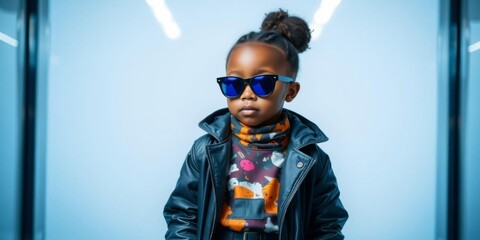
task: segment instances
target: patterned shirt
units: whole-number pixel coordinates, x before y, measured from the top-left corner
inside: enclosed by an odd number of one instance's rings
[[[232,118],[232,133],[236,136],[232,138],[232,157],[230,161],[230,167],[228,179],[228,185],[222,210],[221,225],[235,231],[278,232],[277,218],[278,210],[278,199],[280,188],[280,183],[281,171],[288,142],[289,125],[288,118],[284,115],[279,123],[260,128],[250,128],[240,123],[236,119]],[[263,140],[259,145],[256,140]]]

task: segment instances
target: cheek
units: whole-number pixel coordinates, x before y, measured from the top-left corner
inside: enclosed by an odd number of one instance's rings
[[[270,99],[269,100],[273,103],[271,104],[279,105],[279,104],[281,105],[285,100],[287,93],[287,89],[285,86],[277,84],[275,88],[275,90],[270,97]]]
[[[233,99],[231,99],[227,98],[227,107],[231,109],[234,108],[236,108],[234,107],[239,104],[236,103],[238,102]]]

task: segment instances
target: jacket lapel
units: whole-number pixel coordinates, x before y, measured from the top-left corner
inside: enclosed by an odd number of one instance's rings
[[[207,146],[207,159],[209,164],[215,191],[215,196],[217,200],[217,207],[221,206],[220,202],[223,198],[223,193],[222,189],[226,189],[226,175],[228,170],[229,156],[231,156],[231,138],[227,138],[227,139],[219,143],[210,145]]]
[[[280,193],[278,205],[279,222],[279,226],[282,226],[286,211],[291,200],[298,189],[299,186],[303,181],[309,171],[312,167],[315,162],[312,158],[302,153],[297,149],[290,147],[287,150],[287,154],[285,158],[284,164],[282,168],[282,175],[280,181]]]

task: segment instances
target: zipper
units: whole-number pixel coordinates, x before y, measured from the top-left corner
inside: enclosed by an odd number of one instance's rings
[[[216,224],[217,212],[217,200],[215,183],[214,178],[214,171],[211,162],[212,164],[212,159],[210,153],[210,152],[207,147],[207,160],[209,164],[210,176],[211,183],[212,185],[214,200],[214,213],[212,227],[210,233],[209,240],[211,240],[213,239],[213,235],[215,228]],[[230,137],[228,137],[228,138],[216,144],[222,144],[227,141],[230,141]],[[221,140],[217,138],[217,142]]]
[[[212,226],[213,225],[211,230],[209,239],[212,240],[213,238],[213,234],[215,230],[216,221],[217,211],[216,201],[216,197],[214,197],[214,207],[215,205],[214,211],[213,222]],[[214,189],[214,193],[215,195],[215,191]]]
[[[279,240],[282,239],[282,231],[284,218],[289,205],[299,187],[303,181],[303,180],[308,173],[311,169],[315,163],[316,161],[314,158],[310,157],[309,157],[312,162],[302,175],[300,179],[296,182],[292,190],[293,190],[290,194],[288,198],[285,206],[283,209],[285,209],[279,219],[280,220],[279,223],[280,224],[279,231]],[[301,146],[303,147],[307,145],[309,145],[308,144]]]

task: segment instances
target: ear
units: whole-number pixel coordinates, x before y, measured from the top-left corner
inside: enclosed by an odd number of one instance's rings
[[[300,84],[297,82],[293,82],[292,84],[291,82],[288,88],[288,91],[286,96],[285,99],[286,102],[291,102],[296,96],[300,90]]]

